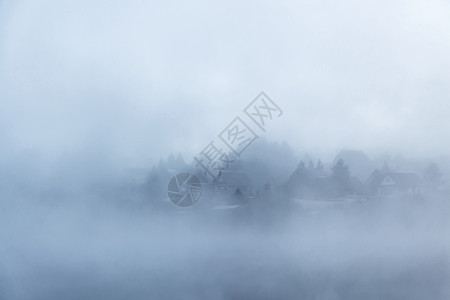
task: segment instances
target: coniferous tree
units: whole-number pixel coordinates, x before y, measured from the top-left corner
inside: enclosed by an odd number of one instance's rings
[[[348,165],[341,159],[340,159],[331,167],[332,173],[332,188],[331,186],[332,191],[331,191],[333,195],[338,197],[343,196],[347,193],[349,192],[350,184],[350,173]]]

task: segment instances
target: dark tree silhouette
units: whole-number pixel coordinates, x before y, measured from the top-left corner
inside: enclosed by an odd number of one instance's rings
[[[332,166],[331,171],[332,171],[331,180],[330,192],[333,196],[340,197],[346,195],[350,190],[350,173],[348,165],[341,159],[340,159]]]
[[[315,166],[314,165],[313,161],[310,160],[308,164],[308,168],[310,171],[314,171]]]
[[[317,176],[324,176],[326,175],[325,172],[324,166],[321,160],[319,159],[316,164],[314,170],[314,174]]]
[[[290,195],[295,196],[293,195],[300,197],[305,196],[311,193],[311,189],[313,180],[313,171],[306,167],[305,163],[301,160],[296,169],[290,177],[288,181],[286,186],[287,190]]]

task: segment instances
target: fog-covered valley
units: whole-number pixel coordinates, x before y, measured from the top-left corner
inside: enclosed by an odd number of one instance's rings
[[[55,193],[50,190],[25,194],[21,193],[25,187],[2,195],[0,222],[0,298],[5,299],[285,299],[425,299],[431,296],[435,299],[447,299],[450,294],[449,225],[450,202],[447,197],[425,196],[418,198],[373,198],[342,207],[305,206],[301,202],[289,202],[285,196],[275,193],[268,201],[258,197],[236,209],[216,209],[205,204],[212,201],[204,195],[194,207],[180,209],[170,204],[166,197],[156,199],[138,184],[122,179],[122,186],[127,181],[129,186],[117,189],[117,178],[109,183],[103,180],[102,188],[81,188],[65,187],[63,179]],[[268,147],[264,144],[255,147]]]
[[[292,1],[288,0],[238,1],[158,1],[126,0],[54,1],[0,0],[0,300],[71,299],[384,299],[450,299],[450,117],[450,4],[447,0]]]

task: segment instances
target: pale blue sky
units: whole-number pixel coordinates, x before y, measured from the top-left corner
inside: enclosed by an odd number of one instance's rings
[[[130,165],[140,165],[169,152],[182,152],[189,158],[213,139],[262,89],[282,107],[285,114],[271,126],[266,135],[270,140],[287,141],[298,151],[330,155],[342,147],[369,151],[399,151],[417,155],[425,153],[444,154],[449,151],[450,105],[450,2],[441,0],[383,1],[142,1],[44,1],[0,1],[0,135],[3,155],[33,149],[52,157],[69,152],[83,151],[106,155]]]

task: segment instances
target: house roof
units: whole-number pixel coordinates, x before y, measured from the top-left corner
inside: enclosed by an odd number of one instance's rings
[[[234,187],[250,187],[251,185],[250,179],[248,177],[244,172],[234,171],[221,171],[214,182],[215,184],[223,186]]]
[[[419,186],[421,181],[417,174],[411,173],[399,173],[389,172],[388,175],[397,185],[404,187],[415,187]]]
[[[368,180],[368,184],[372,186],[377,186],[383,183],[383,181],[386,182],[386,179],[391,179],[395,185],[405,188],[416,187],[420,186],[421,182],[420,178],[417,174],[413,173],[401,172],[384,172],[379,170],[375,170],[371,175]]]

